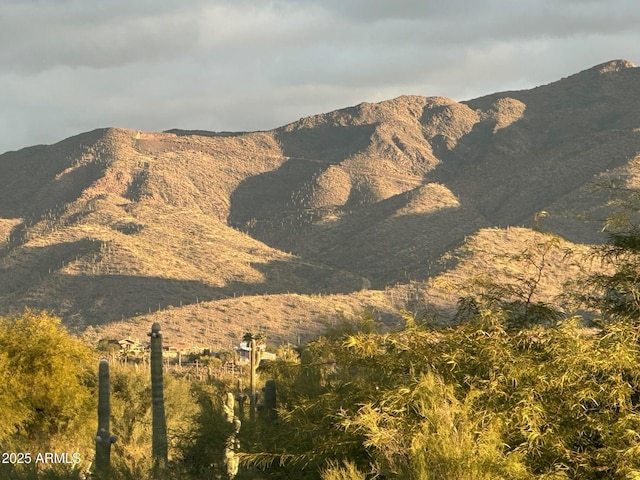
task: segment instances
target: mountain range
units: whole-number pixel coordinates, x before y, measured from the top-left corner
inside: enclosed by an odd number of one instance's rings
[[[561,237],[562,250],[588,254],[589,246],[607,240],[601,229],[618,191],[640,185],[640,71],[626,60],[614,60],[531,90],[500,92],[460,103],[443,97],[404,96],[378,103],[368,103],[305,118],[271,131],[234,133],[178,130],[157,133],[108,128],[83,133],[49,146],[35,146],[0,155],[0,314],[28,307],[49,310],[61,316],[71,330],[93,336],[143,336],[151,321],[161,321],[172,341],[225,347],[238,341],[244,331],[263,330],[273,341],[297,341],[316,334],[324,322],[367,309],[390,328],[402,321],[400,310],[416,308],[428,299],[445,309],[453,301],[438,285],[461,282],[478,274],[504,276],[512,258],[540,243],[543,229]],[[558,262],[544,272],[539,294],[546,299],[556,296],[564,280],[573,278],[581,267],[558,253]]]

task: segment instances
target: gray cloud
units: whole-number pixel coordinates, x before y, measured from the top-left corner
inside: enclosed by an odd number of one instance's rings
[[[503,0],[453,1],[394,0],[161,0],[149,1],[105,0],[99,3],[76,0],[5,1],[0,19],[0,126],[4,134],[0,141],[0,152],[38,143],[50,143],[80,132],[107,125],[155,131],[176,127],[221,130],[248,130],[273,128],[305,116],[366,101],[377,101],[403,94],[442,95],[461,100],[508,89],[531,88],[614,58],[634,59],[639,39],[640,4],[630,0],[599,1],[553,0],[510,2]]]

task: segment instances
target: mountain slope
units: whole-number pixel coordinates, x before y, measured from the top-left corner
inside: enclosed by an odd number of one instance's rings
[[[224,133],[173,130],[162,134],[102,128],[47,146],[32,147],[0,156],[0,310],[4,312],[25,306],[52,309],[74,328],[112,324],[124,332],[140,318],[160,318],[196,337],[204,334],[193,323],[205,323],[209,342],[236,331],[237,326],[273,325],[273,336],[284,339],[313,330],[319,316],[371,306],[386,322],[398,321],[397,311],[417,297],[406,282],[417,280],[421,283],[458,266],[445,258],[468,242],[472,250],[476,233],[511,226],[531,227],[537,211],[548,211],[543,225],[577,245],[602,241],[601,221],[610,211],[610,192],[593,190],[593,183],[614,181],[635,188],[640,180],[640,100],[636,95],[640,82],[640,71],[626,60],[605,63],[551,84],[524,91],[497,93],[463,103],[440,97],[405,96],[375,104],[368,103],[303,119],[268,132]],[[533,236],[513,228],[496,247],[496,252],[524,249]],[[466,266],[457,277],[473,275]],[[478,251],[478,266],[485,254]]]
[[[639,154],[639,101],[636,94],[640,73],[627,62],[614,60],[546,86],[527,91],[499,93],[460,104],[443,98],[404,97],[374,105],[367,104],[302,120],[277,131],[288,138],[306,138],[321,131],[356,129],[360,138],[357,149],[339,149],[342,160],[334,155],[304,164],[305,174],[276,171],[243,182],[232,198],[230,221],[266,243],[333,266],[344,266],[371,280],[375,286],[422,276],[431,270],[433,261],[481,227],[529,224],[538,210],[552,209],[554,218],[576,208],[589,208],[599,202],[572,201],[569,197],[603,171],[627,165]],[[251,206],[250,199],[269,189],[268,180],[274,176],[280,176],[280,202],[266,202],[275,213],[265,209],[251,210],[252,219],[232,202]],[[557,224],[559,234],[571,234],[571,240],[579,242],[603,240],[595,224],[579,225],[564,229]],[[297,146],[298,165],[328,149],[314,150],[314,142],[298,144],[311,146],[306,152]],[[560,212],[550,208],[565,202]],[[429,195],[444,188],[445,194]]]

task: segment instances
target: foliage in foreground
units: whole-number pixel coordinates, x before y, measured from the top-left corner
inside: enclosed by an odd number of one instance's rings
[[[640,249],[618,241],[608,248],[615,273],[590,278],[586,284],[585,299],[607,314],[597,328],[586,328],[579,318],[564,317],[560,310],[538,301],[537,290],[545,263],[530,256],[523,257],[533,269],[516,279],[522,285],[506,286],[484,281],[480,294],[460,302],[459,325],[436,329],[409,316],[402,332],[376,333],[374,321],[367,317],[335,327],[301,351],[299,360],[291,355],[261,368],[261,382],[272,377],[277,385],[278,417],[262,414],[254,422],[245,418],[239,434],[244,466],[235,479],[314,479],[323,480],[422,479],[428,480],[505,479],[640,479],[640,334],[638,316]],[[29,312],[0,319],[0,442],[3,449],[82,451],[86,462],[93,457],[96,394],[95,356],[61,327],[60,320],[46,314]],[[156,478],[225,478],[224,450],[231,428],[225,417],[222,396],[236,388],[224,383],[188,385],[185,381],[167,379],[166,392],[171,462]],[[112,429],[120,438],[113,448],[113,478],[151,478],[150,386],[148,373],[125,367],[112,371]],[[81,479],[81,469],[65,465],[47,468],[2,469],[6,478]],[[544,256],[555,243],[540,243]]]
[[[0,443],[3,451],[25,452],[30,450],[38,452],[58,452],[63,450],[88,454],[92,444],[94,426],[83,422],[93,407],[92,388],[95,384],[96,378],[93,354],[90,349],[66,332],[60,323],[60,319],[46,313],[26,310],[23,314],[0,318],[0,429]]]
[[[0,459],[0,479],[81,479],[92,468],[95,452],[95,437],[97,426],[97,372],[98,356],[79,340],[68,333],[61,324],[60,319],[47,313],[27,310],[22,313],[0,318],[0,453],[29,453],[30,459],[21,458],[24,463],[19,464],[17,458]],[[111,404],[112,410],[111,429],[119,438],[112,448],[112,479],[135,479],[148,478],[151,467],[151,391],[148,371],[139,371],[137,366],[132,367],[115,365],[111,373]],[[170,446],[172,453],[176,452],[179,439],[193,428],[192,418],[197,412],[196,404],[192,400],[188,381],[168,377],[165,387],[168,424],[173,441]],[[171,465],[163,474],[163,478],[185,478],[180,465]],[[38,454],[55,453],[66,463],[38,462]]]
[[[347,474],[348,469],[377,478],[419,479],[544,478],[633,478],[640,473],[640,414],[640,357],[638,353],[639,328],[630,322],[614,322],[598,330],[584,328],[578,319],[567,319],[551,327],[534,326],[518,330],[506,328],[501,312],[482,312],[468,324],[436,330],[410,323],[403,332],[385,334],[363,333],[319,340],[308,346],[310,362],[295,366],[278,363],[269,372],[282,383],[307,387],[282,389],[288,394],[282,399],[278,424],[265,430],[253,446],[259,453],[246,454],[245,462],[264,468],[267,478],[320,478],[324,468],[324,478],[361,478],[359,473]]]
[[[259,414],[255,423],[245,419],[241,432],[244,466],[236,478],[343,479],[463,479],[636,478],[640,473],[640,378],[639,329],[632,321],[618,320],[589,330],[572,317],[551,325],[512,329],[504,311],[481,310],[464,325],[435,329],[408,319],[404,331],[378,334],[366,320],[353,327],[336,329],[306,347],[299,361],[290,357],[263,368],[262,379],[274,378],[278,386],[278,419]],[[95,388],[89,362],[83,370],[76,363],[92,357],[82,346],[71,341],[51,317],[30,313],[4,321],[1,339],[4,350],[0,373],[17,396],[27,384],[47,397],[43,406],[55,413],[49,419],[33,407],[38,396],[29,397],[24,415],[2,416],[3,445],[28,449],[83,448],[87,459],[91,459],[95,426]],[[164,478],[224,478],[221,455],[230,432],[223,413],[222,395],[233,388],[230,384],[194,385],[171,379],[166,386],[173,460]],[[112,377],[112,429],[120,437],[113,450],[114,478],[148,478],[151,472],[149,374],[128,368],[115,368]],[[81,478],[79,468],[60,466],[52,469],[2,470],[12,478]],[[80,407],[76,416],[60,417],[70,397]],[[40,370],[52,372],[53,380],[68,376],[64,394]],[[48,332],[44,343],[34,331],[31,344],[20,336],[35,325],[38,332]],[[1,408],[14,408],[8,388],[0,393]],[[67,348],[40,351],[52,339]],[[52,358],[28,357],[25,352],[32,349]],[[29,384],[26,375],[42,382]],[[20,355],[20,367],[12,363]]]

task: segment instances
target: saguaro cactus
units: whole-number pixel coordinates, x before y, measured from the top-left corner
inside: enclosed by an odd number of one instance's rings
[[[234,393],[228,392],[225,396],[223,408],[226,420],[228,423],[232,424],[234,420],[235,412],[235,398]]]
[[[236,386],[236,399],[238,406],[238,416],[240,421],[244,421],[244,405],[246,400],[246,396],[243,392],[242,384],[242,380],[238,378]]]
[[[258,347],[258,341],[262,342],[265,338],[264,333],[253,334],[248,332],[243,336],[243,340],[249,345],[250,351],[250,419],[254,421],[257,404],[256,379],[256,371],[260,363],[261,358],[260,351]]]
[[[266,415],[269,420],[275,420],[277,416],[276,407],[276,382],[272,379],[268,379],[265,385],[264,394],[264,406]]]
[[[154,461],[154,466],[166,465],[168,458],[168,450],[167,433],[164,400],[163,374],[162,341],[162,333],[160,324],[156,322],[152,326],[150,334],[149,332],[151,347],[151,373],[152,395],[152,453]]]
[[[227,439],[224,454],[224,461],[228,478],[232,479],[237,475],[239,466],[239,457],[237,456],[240,446],[238,436],[241,426],[241,422],[235,414],[235,398],[234,394],[230,392],[226,394],[223,407],[226,421],[234,427],[234,431]]]
[[[97,478],[108,478],[110,467],[110,450],[111,444],[117,440],[117,436],[112,436],[109,431],[110,425],[110,389],[109,364],[106,359],[102,359],[99,364],[98,403],[98,430],[96,436],[96,445],[95,468]]]

